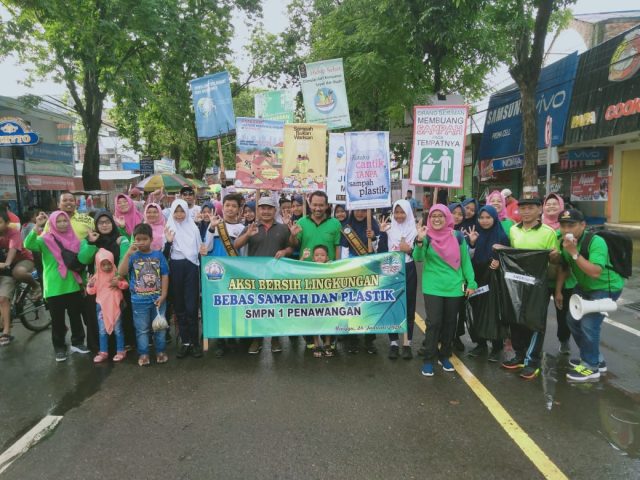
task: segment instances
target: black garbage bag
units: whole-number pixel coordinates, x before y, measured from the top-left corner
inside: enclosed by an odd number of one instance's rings
[[[506,325],[502,322],[501,307],[501,299],[499,271],[490,269],[487,264],[485,267],[475,266],[476,280],[478,288],[469,299],[469,304],[471,308],[471,318],[469,320],[470,330],[473,336],[484,339],[495,340],[506,338],[507,330]]]
[[[506,248],[498,250],[501,271],[500,282],[502,313],[507,323],[524,325],[533,331],[541,331],[545,329],[549,299],[547,279],[547,271],[550,250],[535,250]]]

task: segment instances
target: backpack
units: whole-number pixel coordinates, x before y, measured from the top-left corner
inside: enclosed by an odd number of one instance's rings
[[[73,272],[80,273],[84,270],[86,266],[79,261],[78,258],[77,253],[71,251],[67,249],[54,237],[56,243],[60,249],[63,262],[66,267]]]
[[[604,239],[607,245],[611,267],[615,272],[626,278],[630,278],[632,274],[632,261],[633,243],[629,236],[619,232],[608,230],[601,230],[597,231],[587,231],[581,245],[579,254],[589,260],[589,249],[591,241],[594,235],[598,235]]]

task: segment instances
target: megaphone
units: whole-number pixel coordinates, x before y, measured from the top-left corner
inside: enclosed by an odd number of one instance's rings
[[[595,312],[602,312],[605,316],[607,312],[617,311],[617,305],[615,301],[610,298],[607,298],[595,300],[586,300],[576,294],[573,294],[570,299],[569,307],[572,317],[577,320],[581,320],[584,315]]]

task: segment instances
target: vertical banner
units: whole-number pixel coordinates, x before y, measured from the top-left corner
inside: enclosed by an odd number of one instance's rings
[[[284,132],[284,122],[280,121],[238,117],[236,125],[236,178],[235,185],[240,188],[250,188],[276,190],[282,189],[282,167]]]
[[[283,187],[286,191],[302,193],[310,193],[317,190],[325,190],[326,182],[326,126],[318,124],[285,124],[284,129],[284,155],[282,167]]]
[[[466,128],[468,110],[468,106],[414,106],[414,128],[410,183],[416,185],[450,188],[463,188],[463,176]]]
[[[389,145],[389,132],[351,132],[345,134],[345,149],[347,158],[346,193],[346,200],[347,210],[361,209],[384,208],[391,206],[390,172]]]
[[[329,136],[329,152],[327,182],[327,192],[329,203],[334,204],[346,204],[346,169],[347,159],[346,155],[344,134],[338,133],[331,133]]]
[[[288,123],[295,123],[296,97],[297,92],[294,88],[257,93],[254,98],[255,117],[270,120],[279,120]]]
[[[342,58],[311,63],[302,65],[299,70],[306,117],[306,121],[310,123],[325,123],[329,129],[349,128],[351,126],[344,76],[343,63]]]
[[[190,81],[198,140],[205,140],[219,137],[235,130],[235,120],[228,72],[224,71]]]

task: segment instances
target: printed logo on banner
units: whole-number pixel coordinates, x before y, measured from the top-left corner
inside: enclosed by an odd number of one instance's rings
[[[608,77],[609,81],[620,82],[628,79],[637,73],[640,68],[640,29],[636,29],[627,34],[618,46],[611,57]]]
[[[211,281],[221,280],[224,276],[225,270],[222,264],[215,261],[210,261],[205,267],[205,271],[207,278]]]
[[[380,265],[382,273],[386,275],[394,275],[400,272],[402,268],[402,263],[400,259],[396,256],[389,256],[382,260]]]

